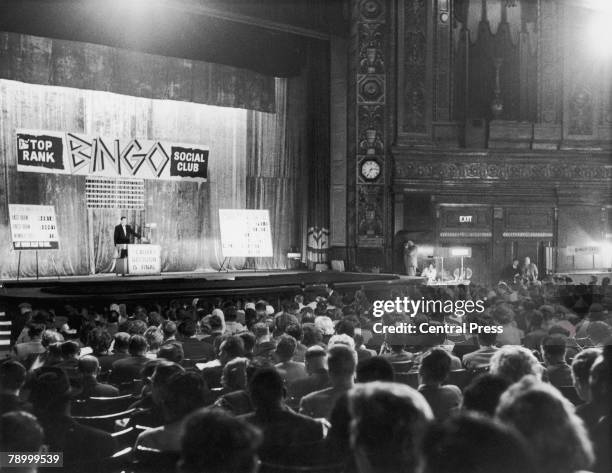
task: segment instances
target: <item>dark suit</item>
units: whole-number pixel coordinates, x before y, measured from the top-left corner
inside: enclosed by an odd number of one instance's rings
[[[118,360],[113,363],[109,381],[116,385],[133,381],[135,379],[140,379],[141,375],[140,374],[141,370],[149,360],[149,358],[142,356],[130,356]]]
[[[140,237],[140,234],[138,234],[133,230],[131,226],[127,225],[125,227],[125,231],[121,224],[115,226],[114,233],[114,245],[131,244],[134,237]],[[120,255],[121,259],[127,256],[127,250],[122,249]]]
[[[287,401],[290,407],[298,409],[301,398],[311,393],[323,389],[324,389],[330,386],[329,376],[327,370],[321,369],[305,378],[299,379],[288,385]]]
[[[204,359],[208,361],[215,359],[215,351],[213,345],[204,341],[201,341],[196,338],[183,338],[179,340],[182,345],[185,359],[200,360]]]

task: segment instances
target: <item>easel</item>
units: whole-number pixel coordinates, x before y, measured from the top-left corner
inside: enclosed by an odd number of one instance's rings
[[[229,272],[229,264],[231,260],[231,257],[224,257],[222,264],[219,269],[218,272],[221,272],[226,264],[227,261],[227,266],[225,269],[226,272]]]
[[[243,270],[247,269],[247,265],[251,262],[252,262],[254,272],[257,272],[256,262],[254,257],[245,257],[245,260],[241,270]],[[224,257],[222,264],[217,272],[221,272],[224,268],[225,266],[225,271],[229,273],[229,266],[231,259],[231,257]]]
[[[36,266],[36,278],[38,281],[39,277],[39,265],[38,250],[35,250]],[[21,262],[22,250],[18,250],[19,254],[18,257],[17,280],[18,281],[19,281],[20,275],[20,266]],[[61,279],[61,275],[59,273],[55,260],[53,256],[51,256],[51,258],[58,280]]]

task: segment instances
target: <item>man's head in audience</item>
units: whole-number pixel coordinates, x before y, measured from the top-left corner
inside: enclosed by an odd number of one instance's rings
[[[422,436],[433,415],[429,406],[421,394],[408,386],[395,383],[373,382],[355,386],[349,393],[349,409],[352,417],[351,428],[351,444],[359,473],[413,473],[417,471],[418,461],[418,450]]]
[[[261,444],[262,438],[260,431],[244,421],[234,417],[224,411],[217,409],[204,408],[193,413],[187,419],[181,439],[181,454],[178,466],[179,473],[255,473],[257,469],[257,450]]]
[[[339,344],[331,347],[328,351],[328,358],[327,360],[330,379],[332,386],[337,387],[350,387],[353,383],[357,361],[357,356],[355,351],[346,345]]]
[[[292,336],[288,335],[281,335],[277,344],[275,351],[277,357],[280,362],[283,363],[290,361],[294,355],[296,350],[297,344],[296,340]]]
[[[242,340],[239,336],[233,335],[225,338],[221,343],[219,349],[219,358],[220,362],[224,365],[231,360],[235,358],[244,356],[244,344]]]
[[[263,322],[257,322],[253,327],[253,331],[258,343],[268,342],[271,337],[269,328],[267,324]]]
[[[170,320],[168,320],[162,323],[162,332],[164,337],[164,341],[170,340],[174,339],[177,332],[177,328],[176,323]]]
[[[178,331],[182,338],[189,338],[193,337],[196,333],[196,324],[194,320],[190,319],[184,319],[178,326]]]
[[[451,363],[450,355],[443,348],[433,348],[422,360],[419,369],[419,375],[422,384],[433,386],[439,386],[445,381],[450,373]]]
[[[160,348],[157,354],[157,357],[169,361],[177,363],[181,363],[184,358],[184,350],[181,343],[174,340],[164,343]]]
[[[76,360],[79,355],[80,351],[80,347],[77,342],[72,340],[68,340],[61,344],[61,348],[62,358],[65,360]]]
[[[510,384],[508,380],[502,377],[488,373],[484,373],[473,379],[465,389],[463,395],[463,401],[462,408],[465,410],[486,414],[492,417],[495,413],[500,397]]]
[[[43,429],[37,420],[32,414],[21,411],[11,411],[0,416],[0,439],[2,439],[2,450],[8,452],[23,452],[36,453],[43,452],[47,449],[44,443],[44,433]],[[37,471],[37,466],[18,468],[7,468],[7,471],[24,473]]]
[[[303,332],[302,327],[298,324],[292,323],[287,326],[285,332],[288,336],[289,335],[294,338],[297,342],[301,341],[303,336]]]
[[[99,373],[100,369],[98,359],[94,356],[86,355],[79,358],[78,363],[78,369],[81,374],[83,378],[96,379]]]
[[[381,356],[373,356],[359,361],[356,368],[356,379],[357,383],[366,383],[374,381],[381,381],[394,382],[394,372],[391,363],[385,358]]]
[[[276,369],[270,368],[265,368],[255,372],[249,383],[248,389],[250,397],[256,412],[268,412],[277,410],[283,408],[286,391],[283,380],[281,376]]]
[[[580,399],[586,402],[591,401],[591,395],[589,383],[590,371],[595,361],[601,353],[600,349],[590,348],[582,351],[577,354],[572,361],[571,367],[573,384]]]
[[[92,348],[92,353],[96,356],[104,355],[107,354],[112,342],[112,338],[110,334],[106,329],[100,328],[95,328],[89,332],[87,340],[87,344]]]
[[[161,405],[165,424],[178,421],[190,413],[199,408],[204,406],[205,402],[205,391],[207,388],[203,379],[199,373],[189,372],[179,372],[174,374],[168,379],[166,387],[163,393]]]
[[[114,337],[113,353],[118,354],[127,354],[128,352],[130,341],[130,335],[125,332],[117,332]]]
[[[128,351],[131,356],[144,356],[147,350],[148,346],[145,338],[141,335],[132,335],[129,340]]]
[[[209,319],[208,323],[211,329],[211,333],[221,333],[223,329],[223,324],[222,320],[220,316],[216,314],[213,314]]]
[[[157,353],[163,342],[163,335],[160,330],[156,327],[151,326],[145,331],[144,336],[147,342],[148,346],[148,351],[152,353]]]
[[[559,335],[550,335],[543,338],[541,344],[542,352],[544,361],[547,366],[564,363],[566,352],[566,337]]]
[[[302,326],[303,334],[302,343],[307,347],[321,344],[323,338],[323,334],[321,330],[314,325],[314,323],[303,323]]]
[[[345,334],[351,337],[352,339],[355,335],[355,328],[354,324],[350,321],[346,319],[343,319],[338,322],[335,327],[335,333],[338,334]]]
[[[599,406],[603,415],[610,415],[611,404],[610,400],[612,397],[612,385],[610,361],[609,356],[600,355],[595,360],[591,368],[589,382],[592,402]],[[607,346],[608,350],[610,350],[610,345]]]
[[[353,349],[355,348],[355,343],[354,339],[350,336],[346,334],[336,334],[331,336],[328,342],[328,349],[335,345],[343,345]]]
[[[239,334],[239,336],[243,342],[244,348],[244,355],[249,358],[253,357],[253,353],[256,343],[256,337],[251,331],[246,331]]]
[[[24,384],[26,379],[26,369],[21,363],[11,360],[3,362],[0,366],[0,391],[3,393],[18,396],[20,391]]]
[[[223,368],[221,383],[226,393],[245,389],[247,384],[247,367],[249,363],[249,359],[242,357],[238,357],[229,361]]]
[[[31,384],[31,390],[29,400],[33,404],[34,413],[39,417],[53,417],[66,415],[70,415],[70,402],[74,394],[74,390],[72,389],[67,375],[65,371],[58,367],[41,367],[34,375]]]
[[[535,467],[527,446],[518,432],[487,417],[471,414],[464,414],[447,420],[443,423],[430,426],[425,435],[422,448],[422,460],[421,473],[483,473],[487,472],[504,473],[536,473]]]
[[[508,345],[499,349],[492,357],[490,361],[490,373],[502,376],[512,383],[518,381],[524,376],[529,375],[533,375],[539,378],[542,376],[542,367],[533,353],[526,348],[519,346]]]
[[[501,397],[496,413],[498,419],[515,428],[524,436],[533,451],[539,473],[570,473],[580,470],[588,470],[593,460],[593,450],[584,425],[580,418],[574,413],[574,408],[569,401],[562,396],[559,391],[550,384],[544,383],[533,376],[528,376],[511,386]]]
[[[317,372],[326,370],[326,364],[327,352],[321,347],[317,345],[307,348],[305,355],[305,367],[308,374],[313,374]]]
[[[162,400],[164,396],[169,382],[169,380],[174,374],[186,372],[183,367],[176,363],[163,360],[164,361],[159,361],[151,377],[151,393],[153,402],[157,405],[161,405]]]

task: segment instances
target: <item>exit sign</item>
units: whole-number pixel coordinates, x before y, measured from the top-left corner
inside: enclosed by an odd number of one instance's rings
[[[459,218],[459,222],[462,223],[472,223],[473,216],[471,215],[460,215]]]

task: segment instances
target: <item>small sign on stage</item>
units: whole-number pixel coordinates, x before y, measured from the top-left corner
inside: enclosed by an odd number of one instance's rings
[[[16,250],[55,250],[59,249],[59,239],[55,211],[53,206],[34,205],[9,204],[9,208],[11,232],[13,247]]]
[[[223,258],[242,257],[272,257],[273,255],[271,230],[268,210],[234,209],[219,209],[222,250]]]
[[[133,275],[143,275],[160,274],[161,270],[160,245],[138,244],[127,245],[128,274]]]

